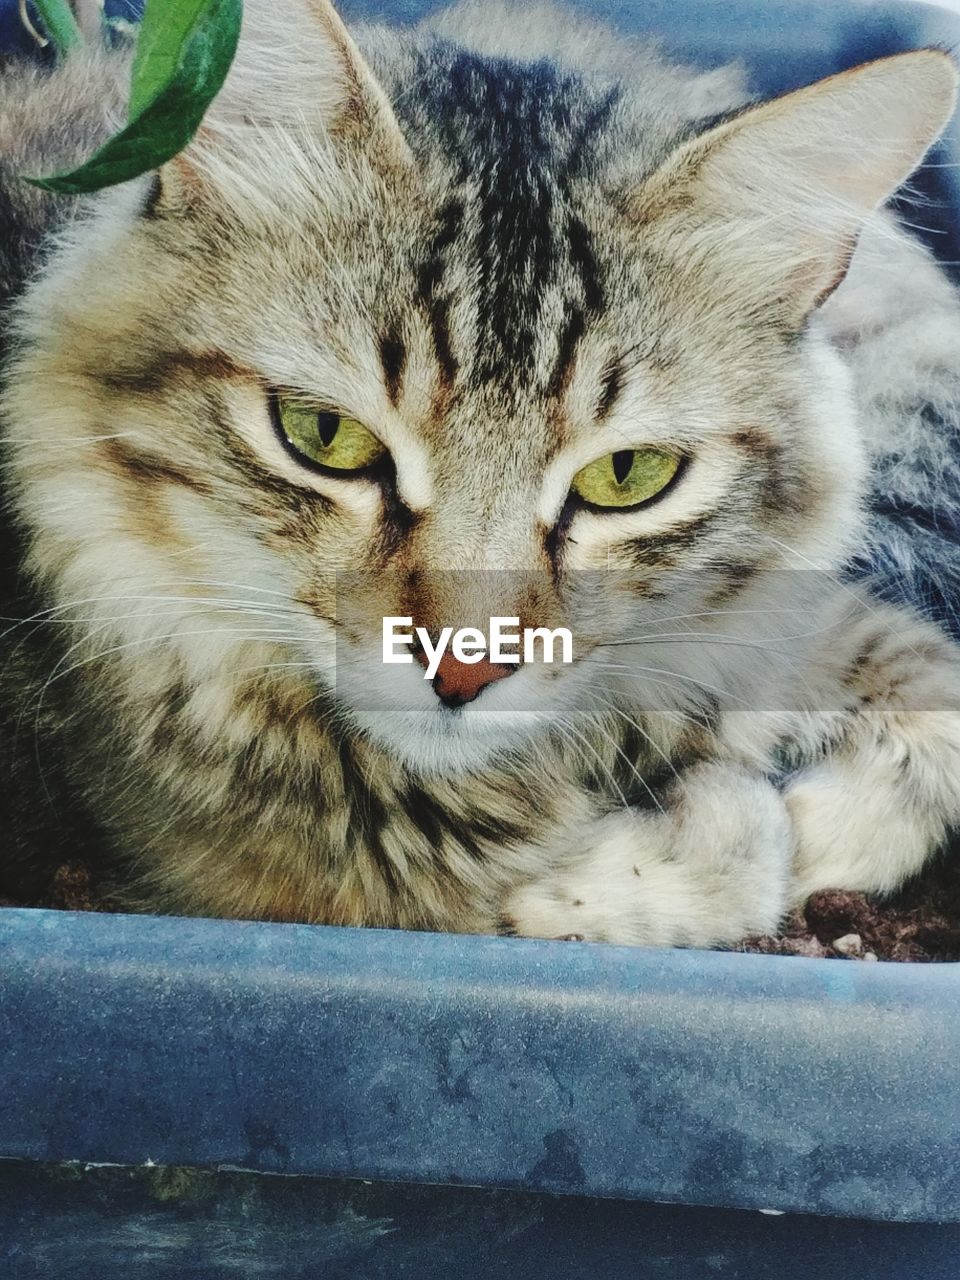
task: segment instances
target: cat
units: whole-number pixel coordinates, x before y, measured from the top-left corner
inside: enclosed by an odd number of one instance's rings
[[[469,0],[412,28],[346,27],[326,0],[248,0],[237,62],[194,143],[158,173],[84,201],[41,194],[21,179],[82,160],[122,119],[128,55],[93,50],[52,72],[9,65],[0,88],[4,469],[9,528],[2,686],[7,878],[37,886],[47,865],[73,855],[105,858],[122,903],[136,910],[685,946],[725,946],[774,928],[790,907],[823,886],[890,892],[943,847],[960,821],[960,650],[932,599],[955,579],[960,406],[960,297],[932,256],[883,209],[949,122],[958,78],[948,55],[932,49],[879,60],[765,104],[752,101],[736,69],[701,73],[559,7]],[[571,664],[446,661],[431,682],[418,664],[384,665],[379,641],[384,618],[406,617],[430,634],[506,616],[527,627],[569,628],[577,644]]]

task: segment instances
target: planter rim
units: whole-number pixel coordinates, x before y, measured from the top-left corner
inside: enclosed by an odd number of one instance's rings
[[[870,963],[279,924],[8,909],[0,917],[0,1157],[59,1162],[191,1165],[375,1180],[513,1187],[570,1194],[916,1221],[960,1221],[960,966]]]

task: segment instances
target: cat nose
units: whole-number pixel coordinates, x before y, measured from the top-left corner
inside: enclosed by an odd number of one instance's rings
[[[491,663],[487,658],[471,664],[461,662],[447,651],[440,659],[432,688],[446,707],[455,708],[472,701],[489,685],[514,673],[517,667]],[[427,656],[419,651],[416,656],[423,666],[427,665]]]

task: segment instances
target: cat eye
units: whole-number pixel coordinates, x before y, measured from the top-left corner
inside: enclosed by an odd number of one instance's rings
[[[365,471],[384,458],[388,452],[382,442],[358,420],[335,412],[315,409],[295,400],[276,395],[270,399],[278,427],[288,445],[309,462],[331,471],[349,474]]]
[[[617,451],[595,460],[580,470],[573,479],[571,491],[585,502],[599,508],[625,508],[640,505],[661,494],[678,474],[682,460],[676,453],[656,447]]]

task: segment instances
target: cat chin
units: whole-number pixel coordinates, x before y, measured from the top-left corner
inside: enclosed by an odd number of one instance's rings
[[[514,711],[485,712],[468,707],[451,713],[438,707],[435,711],[393,711],[370,717],[355,713],[353,717],[362,733],[405,767],[425,776],[440,777],[460,777],[490,766],[499,757],[516,753],[535,733],[543,731],[543,716],[536,712]]]

